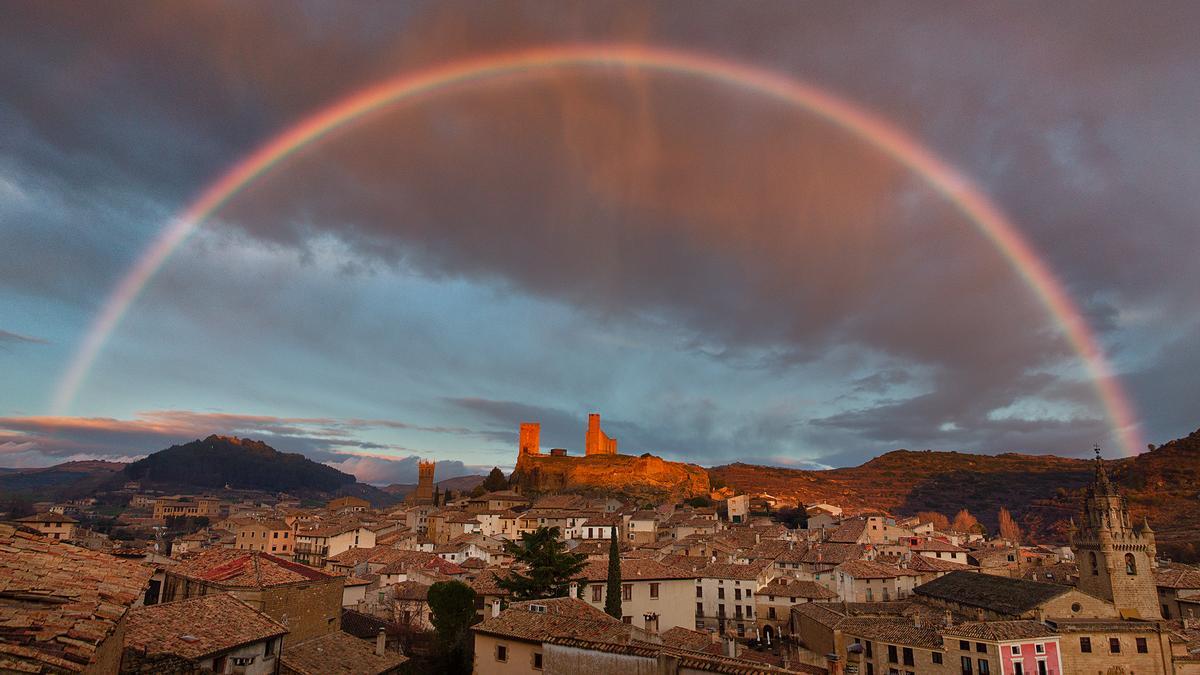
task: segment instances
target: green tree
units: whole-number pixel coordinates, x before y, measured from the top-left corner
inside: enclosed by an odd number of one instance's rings
[[[586,565],[586,556],[570,553],[565,543],[558,538],[559,531],[558,527],[540,527],[533,531],[522,533],[519,541],[506,542],[506,551],[512,555],[516,564],[506,578],[498,579],[498,585],[512,593],[514,600],[524,600],[563,597],[568,595],[570,583],[575,580]]]
[[[473,642],[469,628],[476,618],[475,600],[476,594],[469,586],[459,581],[435,582],[429,589],[427,596],[431,611],[431,619],[436,633],[434,655],[439,672],[465,675],[471,673],[473,661]]]
[[[616,533],[617,528],[613,527],[611,531],[611,535],[608,559],[607,592],[604,612],[617,619],[622,619],[622,604],[621,600],[622,582],[620,564],[620,552]]]
[[[483,488],[487,491],[492,492],[505,490],[508,486],[508,482],[502,470],[495,466],[486,478],[482,484]]]

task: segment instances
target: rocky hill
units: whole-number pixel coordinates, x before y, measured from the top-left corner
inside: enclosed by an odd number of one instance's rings
[[[854,467],[815,471],[733,464],[708,469],[713,482],[744,491],[762,492],[802,502],[828,501],[856,511],[880,509],[904,516],[923,511],[939,511],[951,517],[964,507],[994,531],[999,507],[1007,507],[1023,527],[1041,537],[1062,540],[1068,520],[1077,511],[1081,489],[1091,480],[1094,468],[1092,460],[1040,455],[1005,454],[992,456],[965,453],[896,450]],[[1148,517],[1167,550],[1200,547],[1200,509],[1195,509],[1200,493],[1200,430],[1185,438],[1167,443],[1135,457],[1107,461],[1110,473],[1123,488],[1135,518]]]
[[[696,465],[666,461],[649,453],[639,456],[617,455],[567,456],[521,456],[509,481],[525,493],[568,492],[618,494],[651,498],[684,498],[708,494],[710,490],[709,476],[705,470]]]
[[[277,492],[305,492],[335,493],[356,483],[355,477],[309,459],[298,453],[283,453],[260,441],[213,435],[204,439],[170,447],[128,465],[113,481],[134,481],[161,486],[209,489],[233,488]]]

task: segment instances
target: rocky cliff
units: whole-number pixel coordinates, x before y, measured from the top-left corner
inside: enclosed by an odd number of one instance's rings
[[[598,492],[636,496],[684,498],[709,494],[710,486],[707,471],[696,465],[666,461],[656,456],[646,454],[640,456],[618,455],[569,456],[527,455],[520,458],[510,481],[525,493],[564,492]]]

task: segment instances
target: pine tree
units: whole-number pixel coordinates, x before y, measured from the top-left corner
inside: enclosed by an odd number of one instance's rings
[[[617,527],[612,527],[608,559],[607,588],[604,612],[617,619],[621,619],[622,615],[622,582],[620,564],[620,553],[617,536]]]
[[[508,481],[501,469],[494,467],[482,484],[485,491],[492,492],[501,491],[507,489],[508,485]]]
[[[576,580],[586,565],[586,556],[568,552],[565,541],[559,540],[559,529],[555,527],[540,527],[533,531],[522,533],[519,541],[508,541],[505,546],[507,552],[514,556],[514,564],[506,578],[498,578],[497,582],[500,587],[512,593],[514,600],[524,600],[563,597],[568,595],[570,583]]]

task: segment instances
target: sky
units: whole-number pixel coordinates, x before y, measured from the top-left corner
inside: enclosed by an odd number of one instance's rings
[[[240,158],[308,115],[377,82],[473,57],[543,46],[617,43],[683,50],[771,71],[830,93],[886,120],[959,171],[1005,212],[1081,309],[1136,410],[1139,436],[1158,444],[1200,428],[1200,227],[1200,89],[1197,3],[963,3],[417,2],[359,5],[293,2],[78,3],[11,0],[0,5],[0,467],[35,467],[75,459],[130,459],[213,433],[255,437],[378,483],[414,482],[416,457],[437,459],[439,478],[513,465],[519,422],[541,421],[543,445],[581,453],[587,413],[598,412],[623,451],[712,466],[737,461],[806,468],[855,465],[894,448],[1087,455],[1095,444],[1120,453],[1105,408],[1059,326],[1013,267],[952,204],[878,148],[812,113],[751,90],[695,76],[630,67],[563,67],[455,86],[380,110],[293,155],[239,192],[180,245],[124,315],[65,411],[50,402],[103,302],[163,228]]]

